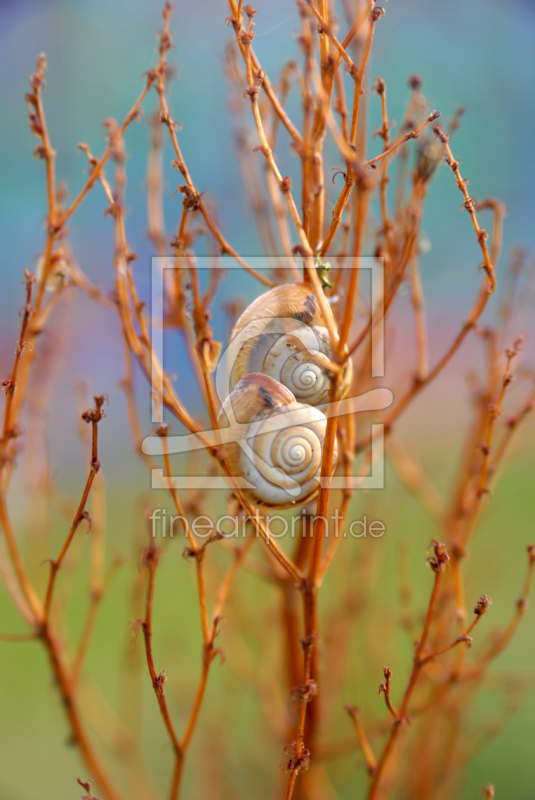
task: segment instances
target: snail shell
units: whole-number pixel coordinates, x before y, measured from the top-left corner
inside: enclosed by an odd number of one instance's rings
[[[333,356],[328,329],[325,325],[317,298],[311,284],[293,283],[275,287],[259,297],[246,309],[234,327],[228,352],[228,363],[231,391],[244,376],[253,373],[266,374],[279,381],[291,391],[297,401],[315,406],[328,401],[331,382],[329,366]],[[342,386],[342,397],[347,393],[351,380],[351,363],[349,359],[345,364]]]
[[[244,478],[250,484],[242,491],[248,500],[257,505],[274,508],[283,508],[305,503],[318,494],[326,423],[326,416],[317,408],[297,402],[293,394],[283,385],[269,376],[261,374],[250,374],[240,380],[223,404],[219,416],[220,428],[232,428],[226,431],[224,449],[231,476]]]

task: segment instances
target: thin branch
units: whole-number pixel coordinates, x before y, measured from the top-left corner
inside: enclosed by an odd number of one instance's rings
[[[226,240],[210,214],[200,194],[194,185],[180,149],[176,133],[177,126],[170,114],[165,91],[165,82],[167,71],[165,56],[171,45],[169,26],[169,21],[171,14],[171,4],[166,4],[163,16],[164,26],[161,34],[159,51],[160,55],[158,65],[155,71],[156,81],[156,89],[159,98],[161,111],[161,120],[167,127],[177,161],[172,163],[179,171],[185,179],[188,192],[192,200],[202,215],[209,230],[220,246],[222,252],[231,256],[248,272],[267,287],[275,285],[269,279],[249,266]]]
[[[84,490],[70,529],[59,554],[56,559],[51,561],[51,569],[44,604],[44,626],[48,625],[52,600],[57,574],[62,564],[64,558],[79,526],[84,519],[91,523],[90,518],[85,508],[95,478],[100,467],[98,456],[98,424],[105,415],[102,407],[107,397],[103,396],[94,396],[95,408],[84,413],[81,418],[92,426],[92,443],[90,469]]]
[[[467,181],[463,179],[459,171],[460,161],[455,160],[449,144],[449,134],[444,134],[438,126],[433,129],[439,139],[443,145],[446,153],[446,162],[450,167],[456,178],[458,186],[463,195],[464,199],[463,207],[469,212],[477,238],[480,247],[482,252],[484,261],[482,265],[488,277],[488,292],[494,292],[496,285],[496,281],[494,267],[488,250],[487,243],[488,235],[486,231],[480,227],[477,218],[475,208],[475,203],[469,195],[467,187]]]
[[[286,750],[290,755],[285,767],[290,775],[284,800],[291,800],[299,773],[307,769],[310,762],[310,752],[305,746],[305,724],[308,705],[317,692],[316,682],[311,678],[312,653],[315,646],[317,634],[313,633],[301,640],[304,656],[304,683],[292,692],[299,698],[300,707],[296,739]]]
[[[358,707],[349,705],[345,707],[345,709],[349,715],[353,723],[359,744],[363,753],[368,773],[370,776],[374,774],[377,767],[377,763],[367,736],[361,722]]]
[[[411,674],[400,706],[398,715],[393,724],[388,739],[371,780],[367,798],[371,800],[377,800],[381,787],[381,783],[389,761],[407,715],[409,703],[419,678],[424,663],[423,656],[436,610],[438,596],[444,571],[449,562],[449,558],[442,544],[433,540],[434,555],[428,561],[434,573],[434,581],[421,636],[416,648]]]

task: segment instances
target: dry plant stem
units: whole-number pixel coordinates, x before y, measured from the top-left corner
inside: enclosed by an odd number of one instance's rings
[[[396,722],[399,720],[399,714],[393,705],[390,698],[391,690],[391,671],[388,667],[384,667],[383,670],[385,681],[379,686],[379,697],[382,693],[384,696],[387,709]]]
[[[237,486],[229,473],[222,455],[217,450],[212,450],[212,454],[218,461],[230,480],[232,489],[240,504],[252,521],[259,534],[266,544],[271,554],[299,587],[303,584],[304,578],[300,571],[280,548],[275,540],[269,534],[258,513],[247,501]],[[183,421],[178,413],[175,403],[170,401],[168,394],[171,388],[168,384],[164,384],[164,403]],[[204,553],[203,548],[198,549],[190,531],[188,535],[193,553]],[[189,429],[205,441],[202,431],[196,424]],[[208,406],[213,402],[213,395],[208,395],[206,399]],[[207,442],[207,446],[214,448],[214,443]],[[172,474],[168,463],[167,468],[168,474]],[[212,414],[216,413],[215,407],[211,407]],[[166,453],[164,449],[164,458]]]
[[[26,618],[30,615],[31,620],[35,625],[42,620],[42,607],[28,576],[18,547],[6,504],[2,475],[3,469],[8,460],[6,449],[13,435],[13,419],[12,408],[13,396],[17,387],[17,379],[22,355],[26,345],[25,339],[31,312],[31,303],[33,278],[26,272],[26,303],[24,309],[20,335],[16,351],[14,367],[10,378],[4,383],[6,392],[6,403],[2,435],[0,443],[0,523],[3,530],[9,554],[19,588],[28,610],[22,609],[19,595],[15,589],[11,592],[13,599]],[[11,582],[9,578],[6,584],[9,588]],[[4,571],[7,575],[8,569],[7,565]]]
[[[251,59],[254,67],[257,72],[262,72],[264,76],[262,86],[272,105],[275,112],[295,143],[302,143],[302,137],[297,129],[290,120],[273,89],[267,76],[263,71],[257,58],[251,47]],[[242,15],[238,11],[238,4],[241,12],[241,3],[237,4],[234,0],[229,0],[229,7],[235,20],[230,19],[237,33],[240,31],[242,23]],[[238,41],[241,50],[243,56],[243,45]]]
[[[104,415],[102,408],[105,401],[104,396],[95,396],[95,408],[85,413],[82,417],[92,425],[92,444],[90,469],[84,490],[70,529],[60,552],[56,559],[51,562],[50,575],[45,598],[43,623],[45,627],[49,624],[50,611],[57,574],[62,564],[64,558],[79,526],[84,519],[90,520],[85,508],[95,477],[100,467],[100,463],[98,459],[98,424]]]
[[[461,631],[465,615],[465,601],[463,583],[461,572],[461,562],[465,554],[465,547],[475,528],[484,497],[489,493],[488,481],[491,450],[496,420],[500,415],[506,391],[513,379],[510,371],[511,363],[518,353],[520,342],[516,342],[515,348],[506,351],[507,359],[506,368],[501,383],[500,391],[495,404],[482,405],[486,418],[484,418],[484,433],[485,439],[482,444],[478,442],[478,448],[482,453],[481,467],[479,467],[474,499],[469,510],[467,519],[460,520],[461,528],[460,536],[455,529],[452,535],[453,554],[451,567],[454,583],[456,608],[459,624]],[[457,666],[460,671],[463,664],[465,653],[461,648],[458,653]],[[491,358],[491,392],[493,388],[493,358]]]
[[[535,566],[535,545],[532,544],[527,547],[528,557],[528,566],[526,575],[520,598],[517,602],[514,616],[504,632],[488,650],[484,655],[480,663],[468,677],[472,678],[479,677],[491,661],[495,659],[508,645],[515,633],[522,618],[527,610]]]
[[[220,464],[230,480],[233,491],[242,507],[251,518],[257,530],[267,545],[270,552],[300,587],[303,583],[304,578],[300,571],[291,560],[284,553],[268,533],[258,514],[246,500],[236,485],[225,461],[221,453],[217,450],[217,456]],[[218,430],[217,417],[217,410],[215,406],[215,397],[211,387],[211,381],[204,364],[202,365],[204,379],[203,386],[205,393],[205,397],[209,412],[214,425],[214,430]],[[204,555],[204,548],[198,549],[193,541],[192,547],[195,552],[201,554],[201,559]],[[197,304],[199,299],[197,295]]]
[[[490,295],[487,286],[483,286],[471,312],[449,349],[431,371],[421,380],[415,380],[384,420],[385,428],[385,434],[389,434],[393,424],[419,393],[439,375],[459,349],[469,332],[474,329],[489,299]],[[372,437],[368,437],[362,441],[356,443],[356,453],[369,446]],[[349,355],[361,342],[357,340],[355,344],[349,348]]]
[[[183,158],[176,134],[176,124],[171,117],[165,93],[165,82],[166,70],[165,55],[170,45],[169,21],[170,8],[164,14],[164,29],[161,37],[160,48],[160,58],[156,73],[156,90],[159,97],[161,112],[161,121],[167,126],[176,158],[173,165],[177,168],[184,178],[196,208],[200,211],[211,234],[217,241],[223,252],[231,256],[248,272],[266,286],[274,286],[273,282],[250,267],[231,246],[226,240],[210,214],[200,194],[193,183],[189,171]]]
[[[381,165],[381,176],[379,185],[382,226],[382,232],[385,239],[388,255],[392,257],[391,225],[388,214],[387,195],[387,189],[389,178],[387,173],[388,165],[387,159],[384,159]],[[380,97],[381,102],[382,126],[378,133],[383,139],[383,153],[390,147],[390,123],[387,110],[387,93],[386,86],[382,78],[378,78],[376,82],[375,88]]]
[[[495,404],[491,404],[488,409],[488,419],[485,442],[480,446],[483,455],[476,495],[470,515],[460,541],[455,543],[461,552],[474,529],[483,499],[489,490],[488,479],[491,452],[496,422],[500,414],[506,391],[513,378],[510,372],[511,363],[517,354],[518,349],[507,350],[507,362],[499,394]]]
[[[315,692],[315,683],[311,677],[312,661],[312,654],[315,647],[316,634],[311,634],[301,641],[304,653],[303,685],[299,689],[301,696],[300,708],[296,738],[294,745],[294,755],[292,759],[293,762],[285,796],[285,800],[291,800],[298,775],[302,769],[307,769],[308,765],[308,752],[305,751],[305,724],[306,720],[307,706]]]
[[[336,429],[337,423],[336,412],[327,422],[322,461],[322,475],[323,479],[317,504],[317,513],[314,525],[313,538],[313,545],[309,567],[308,578],[309,590],[315,592],[318,586],[325,533],[325,522],[327,515],[330,490],[330,478],[332,471],[334,456],[334,448],[336,440]],[[331,403],[337,403],[338,388],[335,381],[329,397]],[[312,629],[306,633],[310,635],[316,631]]]
[[[219,622],[219,618],[215,618],[213,624],[211,637],[204,647],[203,654],[203,659],[201,675],[189,721],[182,741],[182,747],[185,752],[191,740],[198,718],[205,692],[211,663],[216,654],[214,647],[214,640],[216,635]]]
[[[238,152],[243,180],[247,196],[247,201],[254,219],[263,252],[273,257],[280,257],[280,250],[272,223],[268,205],[265,198],[264,188],[261,181],[261,172],[267,173],[266,165],[262,164],[262,170],[258,167],[249,151],[248,140],[238,132]],[[274,275],[278,276],[279,272],[275,271]],[[283,252],[291,252],[291,248]]]
[[[406,233],[402,251],[388,282],[387,287],[386,297],[381,304],[381,308],[376,310],[353,344],[348,348],[345,358],[349,358],[366,338],[379,318],[384,319],[389,311],[396,297],[405,275],[406,268],[415,249],[423,204],[426,194],[426,182],[415,173],[411,199],[407,208],[407,220]],[[357,200],[357,218],[355,238],[355,256],[359,251],[360,243],[365,224],[368,208],[367,193],[361,192]],[[415,379],[415,385],[422,384]],[[354,280],[358,283],[358,275]]]
[[[124,211],[122,203],[122,192],[124,185],[124,175],[119,152],[118,185],[118,195],[113,206],[113,216],[115,223],[118,256],[116,266],[117,305],[125,339],[136,356],[148,379],[156,378],[156,387],[164,402],[191,433],[196,433],[210,447],[214,446],[205,437],[199,425],[193,421],[180,402],[173,390],[168,377],[152,351],[143,313],[143,305],[139,302],[132,277],[128,266],[133,257],[129,250],[126,239],[124,221]],[[141,337],[136,333],[133,312],[141,329]]]
[[[248,94],[250,99],[253,115],[260,141],[260,149],[272,171],[287,204],[289,212],[298,234],[300,242],[306,256],[312,256],[312,251],[291,191],[291,182],[289,178],[283,178],[276,164],[271,147],[266,136],[258,104],[258,98],[259,86],[253,72],[250,44],[251,29],[247,33],[242,31],[242,41],[247,72]],[[249,28],[252,24],[252,16],[249,25]]]
[[[363,168],[369,167],[378,163],[387,158],[395,152],[405,143],[413,139],[417,139],[424,128],[439,117],[439,112],[433,111],[419,126],[405,134],[388,147],[380,154],[372,159],[362,163]]]
[[[348,349],[345,358],[349,358],[365,340],[379,318],[384,319],[389,311],[396,297],[405,275],[406,268],[415,246],[426,188],[424,182],[415,174],[411,199],[407,208],[407,222],[402,251],[388,282],[385,299],[381,303],[381,307],[374,312],[355,341]],[[363,226],[366,220],[368,205],[367,198],[360,196],[365,194],[360,192],[357,201],[357,214],[354,253],[358,254],[358,249],[362,236]]]
[[[359,710],[354,706],[346,706],[345,709],[349,715],[353,723],[358,742],[362,750],[364,757],[369,776],[375,773],[377,766],[376,760],[367,736],[360,720]]]
[[[328,330],[330,341],[334,351],[336,351],[336,347],[338,343],[338,335],[331,316],[329,304],[319,279],[317,270],[315,267],[307,265],[305,268],[305,274],[309,281],[313,285],[323,319]],[[333,362],[330,367],[334,372],[339,373],[339,368],[337,364]]]
[[[371,50],[375,26],[377,20],[372,13],[359,68],[352,66],[352,76],[354,80],[354,91],[350,130],[349,135],[347,169],[344,186],[333,210],[331,224],[322,244],[321,251],[322,256],[327,255],[342,218],[343,211],[348,201],[356,181],[357,175],[362,175],[362,170],[355,158],[357,131],[361,97],[367,64]],[[353,308],[357,279],[357,275],[351,274],[350,279],[349,292],[347,306]],[[349,330],[345,328],[347,323],[342,326],[341,337],[344,344],[347,340]],[[371,12],[366,8],[366,16]],[[355,255],[361,255],[356,249]],[[353,270],[354,274],[359,271]]]
[[[194,305],[194,324],[196,329],[197,339],[197,355],[199,362],[202,375],[204,393],[207,400],[207,406],[210,418],[212,428],[216,433],[216,446],[219,446],[220,442],[217,437],[218,425],[218,408],[215,394],[210,372],[210,368],[207,362],[206,351],[212,343],[212,339],[208,340],[204,338],[207,334],[211,334],[211,330],[207,330],[205,319],[206,317],[206,302],[202,301],[200,293],[197,269],[191,266],[190,271]]]
[[[471,632],[472,632],[484,614],[479,613],[475,618],[467,630],[448,645],[434,652],[423,658],[421,663],[423,665],[448,652],[460,644],[465,644],[466,646],[470,646],[470,642],[469,637]]]
[[[0,633],[0,641],[13,642],[21,642],[32,641],[38,638],[38,635],[35,633],[21,634],[6,634]]]
[[[148,577],[145,618],[142,622],[142,627],[144,638],[147,663],[152,684],[163,721],[173,748],[176,759],[183,761],[183,751],[173,725],[165,696],[164,686],[166,679],[163,671],[158,674],[155,668],[152,650],[152,622],[155,576],[158,564],[159,550],[152,544],[143,552],[143,562],[148,572]],[[171,798],[176,797],[177,793],[169,795]]]
[[[332,561],[342,537],[331,537],[329,540],[324,552],[319,572],[319,582],[321,583]],[[347,515],[349,506],[353,496],[353,491],[347,491],[343,494],[339,512],[339,521],[343,522]],[[361,474],[365,474],[368,471],[371,460],[371,456],[367,460]]]
[[[266,185],[272,202],[282,253],[287,256],[292,252],[292,242],[288,217],[288,211],[283,199],[280,194],[279,187],[274,175],[266,162],[265,173]],[[299,281],[301,276],[293,258],[290,262],[290,269],[294,280]]]
[[[515,614],[508,626],[481,658],[480,662],[470,669],[460,672],[458,664],[443,683],[439,685],[429,701],[422,706],[411,710],[411,715],[421,714],[427,711],[433,706],[444,699],[449,690],[458,685],[459,681],[473,681],[481,679],[487,670],[490,664],[508,645],[516,631],[521,620],[527,609],[535,565],[535,545],[529,545],[527,549],[528,555],[528,567],[520,597],[516,604]],[[479,617],[478,615],[466,633],[473,629]]]
[[[122,800],[122,796],[110,779],[90,743],[82,723],[75,697],[74,688],[71,678],[65,666],[60,644],[54,634],[47,628],[42,628],[41,637],[48,654],[55,680],[62,699],[71,728],[73,740],[78,746],[85,762],[96,782],[104,794],[106,800]]]
[[[43,611],[40,601],[29,578],[20,553],[9,515],[5,500],[4,493],[0,490],[0,524],[3,530],[8,550],[15,574],[19,588],[30,613],[30,619],[32,623],[37,625],[42,621]],[[19,605],[18,598],[12,591],[13,600]]]
[[[177,754],[169,796],[169,800],[175,800],[178,796],[180,788],[184,762],[187,750],[192,738],[203,702],[211,664],[218,652],[214,647],[214,641],[217,634],[220,617],[215,617],[213,621],[212,630],[209,640],[204,643],[201,675],[190,716],[185,733],[180,744],[181,755]]]
[[[339,439],[344,442],[344,459],[343,468],[344,476],[350,481],[353,477],[353,466],[355,457],[354,446],[356,432],[354,415],[348,415],[343,422],[345,429],[344,434],[339,434]],[[341,536],[330,537],[323,554],[318,577],[320,586],[341,542]],[[342,490],[342,500],[338,511],[339,517],[339,522],[343,523],[348,513],[351,501],[354,495],[355,488],[347,489]],[[357,477],[364,479],[373,463],[371,448],[367,454],[363,464]]]
[[[355,268],[350,270],[345,307],[341,326],[338,353],[339,359],[348,358],[346,347],[352,324],[354,311],[358,296],[359,286],[360,270]],[[355,258],[360,256],[363,239],[363,235],[366,219],[368,203],[368,188],[362,180],[359,184],[359,189],[356,201],[356,211],[354,253]]]
[[[343,76],[340,70],[335,71],[335,84],[337,95],[336,105],[334,106],[341,119],[342,135],[347,141],[349,137],[348,120],[348,115]]]
[[[220,618],[225,604],[227,600],[231,585],[239,569],[255,541],[254,536],[250,535],[242,547],[236,550],[234,554],[234,559],[233,563],[227,572],[220,586],[215,603],[213,614],[213,618]]]
[[[515,434],[518,430],[519,426],[528,414],[532,412],[535,405],[535,389],[531,394],[525,406],[521,409],[519,413],[507,420],[506,425],[506,430],[495,452],[494,456],[488,469],[489,478],[494,478],[497,470],[499,466],[502,462]]]
[[[411,289],[411,296],[414,313],[416,329],[417,355],[417,376],[420,381],[428,373],[428,346],[427,327],[425,311],[425,305],[417,256],[414,254],[410,261]]]
[[[72,681],[75,688],[78,685],[82,669],[89,647],[96,622],[98,612],[103,598],[121,562],[118,558],[111,565],[108,572],[103,582],[97,581],[91,589],[90,598],[90,605],[76,654],[72,666]]]
[[[45,161],[46,167],[47,199],[49,213],[48,222],[49,226],[53,228],[56,223],[56,211],[55,164],[55,153],[52,147],[48,133],[42,98],[42,89],[44,85],[44,75],[46,68],[46,59],[44,55],[38,57],[37,66],[38,68],[36,73],[33,77],[35,94],[35,106],[37,118],[40,128],[40,134],[43,146],[41,154]]]
[[[331,54],[330,41],[320,24],[318,28],[319,40],[319,53],[320,71],[318,99],[309,138],[305,143],[303,154],[305,171],[308,175],[309,195],[306,199],[306,207],[308,211],[309,221],[307,230],[311,247],[316,252],[324,235],[325,194],[323,158],[323,145],[326,133],[327,122],[330,117],[330,109],[331,99],[334,83],[334,75],[339,63],[339,56]],[[321,0],[318,4],[320,14],[328,27],[330,13],[328,0]],[[311,74],[315,75],[315,61],[310,59]],[[310,30],[309,22],[303,16],[303,23]]]
[[[47,234],[44,253],[42,272],[42,278],[38,288],[36,308],[40,308],[43,302],[44,292],[51,264],[51,260],[58,223],[57,216],[57,204],[55,178],[55,153],[52,147],[48,132],[42,99],[42,92],[44,87],[46,67],[46,58],[42,53],[37,60],[37,69],[30,79],[32,92],[26,95],[30,110],[29,115],[30,127],[32,131],[41,141],[41,145],[36,148],[33,155],[44,159],[46,167],[47,201],[48,216],[47,221]]]
[[[74,213],[89,191],[100,177],[103,169],[108,160],[113,156],[114,148],[123,137],[130,124],[139,117],[140,110],[145,99],[155,80],[153,73],[148,73],[146,83],[142,91],[121,125],[114,135],[114,141],[110,141],[104,151],[103,155],[93,167],[85,184],[81,191],[62,215],[59,225],[64,226],[67,221]]]
[[[357,143],[357,132],[359,116],[361,96],[363,92],[364,81],[366,69],[370,54],[375,29],[375,25],[381,15],[377,15],[371,10],[369,20],[369,24],[359,68],[354,72],[353,77],[355,83],[350,131],[350,144],[355,148]]]
[[[147,164],[147,207],[148,235],[154,245],[156,254],[160,256],[166,256],[168,249],[168,241],[165,230],[163,194],[163,133],[159,114],[154,114],[151,124],[152,131],[151,144]],[[184,212],[188,211],[184,207]]]
[[[0,519],[6,538],[12,561],[22,593],[32,612],[37,636],[41,639],[48,654],[52,670],[67,713],[74,741],[78,746],[88,768],[105,794],[107,800],[121,800],[121,796],[111,781],[91,745],[81,721],[75,698],[75,687],[65,665],[61,646],[55,634],[51,629],[45,605],[44,611],[27,575],[16,544],[3,493],[0,491]],[[96,439],[93,454],[97,454]],[[84,493],[86,499],[89,492]]]
[[[2,382],[5,390],[6,398],[3,427],[0,442],[0,481],[1,479],[1,473],[7,460],[6,453],[7,447],[11,439],[16,433],[12,428],[12,417],[13,397],[17,387],[17,380],[20,363],[26,344],[25,340],[31,311],[32,291],[35,278],[25,270],[26,292],[26,300],[23,313],[21,329],[19,339],[16,350],[15,360],[11,377]]]
[[[196,561],[198,593],[203,639],[203,663],[200,681],[186,733],[178,751],[175,746],[176,757],[170,792],[170,800],[178,797],[186,751],[194,730],[204,695],[213,653],[213,640],[216,630],[216,621],[214,625],[211,639],[209,633],[206,598],[206,590],[204,574],[204,548],[198,548],[188,523],[186,521],[185,528],[190,544],[190,553]],[[168,449],[164,446],[168,428],[161,423],[159,433],[162,437],[165,471],[167,475],[172,475]],[[172,487],[170,491],[178,514],[182,519],[186,519],[176,490]],[[168,712],[162,713],[166,726],[174,746],[176,738]],[[155,566],[149,565],[149,591],[153,592],[154,571],[157,566],[157,554]],[[150,663],[147,653],[148,668],[158,697],[158,691],[154,682],[155,667]],[[159,687],[163,691],[163,684]],[[162,706],[159,699],[160,710]]]
[[[488,209],[493,212],[493,231],[490,257],[492,265],[497,266],[502,246],[502,240],[503,222],[506,212],[506,208],[504,204],[495,198],[488,198],[481,201],[475,201],[475,210],[478,211]]]
[[[93,727],[97,729],[105,747],[119,759],[127,786],[129,800],[160,800],[161,796],[152,779],[143,760],[143,756],[135,739],[135,734],[108,704],[103,696],[91,682],[87,680],[82,691],[84,711]]]
[[[343,45],[338,41],[331,28],[322,15],[315,6],[312,0],[306,0],[310,9],[320,24],[321,30],[327,35],[338,51],[341,58],[351,67],[355,65]]]
[[[328,256],[330,248],[335,237],[342,220],[343,213],[355,182],[352,173],[348,170],[344,177],[344,187],[336,202],[332,215],[331,223],[328,230],[322,245],[320,253],[323,256]]]
[[[125,394],[128,418],[136,453],[143,461],[147,468],[152,469],[154,465],[150,457],[143,453],[142,448],[143,434],[139,420],[134,391],[133,368],[133,354],[126,337],[123,336],[125,369],[125,376],[122,381],[121,385]]]
[[[205,645],[209,640],[209,628],[206,597],[206,591],[204,569],[204,558],[205,552],[204,548],[199,548],[187,521],[184,524],[187,537],[189,542],[191,555],[195,558],[197,574],[198,595],[203,641]],[[162,425],[160,429],[163,447],[163,454],[165,470],[165,475],[170,476],[172,475],[170,459],[166,441],[168,429]],[[177,513],[182,520],[187,520],[176,488],[170,488],[170,490]]]
[[[303,30],[300,40],[301,47],[304,57],[304,64],[303,75],[300,81],[302,89],[303,125],[303,145],[299,152],[301,159],[302,187],[301,193],[302,199],[302,217],[304,230],[310,242],[311,235],[310,228],[312,207],[314,203],[313,193],[312,156],[312,146],[311,142],[312,128],[312,115],[314,108],[314,96],[311,89],[311,84],[314,68],[314,36],[312,32],[308,16],[304,11],[303,7],[299,6]]]
[[[25,96],[29,106],[29,121],[32,132],[40,139],[41,143],[34,151],[34,156],[45,159],[47,190],[47,231],[42,262],[41,277],[38,286],[36,299],[33,312],[35,324],[28,328],[28,339],[27,346],[31,348],[36,337],[40,332],[45,316],[41,317],[41,313],[47,281],[52,262],[55,243],[59,235],[61,226],[58,222],[58,206],[55,181],[55,154],[49,138],[42,100],[46,66],[45,55],[40,55],[37,60],[37,71],[29,78],[32,91]],[[23,400],[34,352],[30,349],[29,355],[22,367],[18,385],[18,399],[14,399],[13,406],[10,410],[11,420],[11,427],[13,427],[18,416]],[[0,457],[0,484],[4,465],[4,453]],[[57,292],[49,304],[50,311],[57,296]]]
[[[155,573],[158,563],[159,552],[152,546],[145,551],[144,560],[149,572],[149,581],[147,591],[146,617],[143,623],[147,661],[149,671],[164,723],[172,743],[175,754],[175,763],[169,795],[170,800],[174,800],[178,797],[186,752],[194,732],[204,696],[211,664],[215,655],[213,644],[217,629],[219,618],[214,619],[211,635],[208,626],[204,572],[204,548],[197,547],[189,526],[186,523],[186,530],[191,546],[191,555],[196,558],[198,590],[203,636],[203,661],[200,681],[196,694],[193,707],[185,733],[181,743],[177,738],[164,695],[165,673],[156,674],[152,654],[151,642],[152,632],[152,613]],[[175,502],[178,514],[185,519],[183,510],[176,490],[170,489]],[[164,458],[166,473],[171,474],[168,450],[164,449]],[[165,440],[166,429],[162,436]]]
[[[285,571],[298,586],[303,586],[305,579],[302,573],[280,548],[275,540],[273,540],[258,514],[258,510],[253,508],[247,501],[237,486],[233,486],[233,491],[242,507],[250,517],[257,531],[267,546],[271,554],[278,563],[283,567]]]
[[[307,579],[303,587],[303,607],[305,638],[315,637],[319,641],[319,623],[318,616],[317,595],[321,578],[321,567],[330,492],[330,477],[333,471],[334,451],[336,440],[337,417],[335,412],[327,421],[323,448],[321,472],[323,479],[317,503],[316,516],[313,529],[313,544],[311,549]],[[309,749],[313,754],[317,730],[318,704],[317,700],[313,700],[305,709],[306,719],[306,726],[305,733]],[[318,682],[317,645],[311,651],[310,673],[313,681]],[[336,378],[332,381],[329,399],[330,403],[336,404],[338,398],[339,388]]]
[[[459,170],[460,162],[455,160],[449,144],[449,135],[443,133],[437,126],[434,130],[444,147],[446,154],[446,162],[450,167],[456,178],[457,184],[465,199],[463,206],[469,212],[472,222],[483,256],[484,261],[482,265],[488,277],[489,284],[488,291],[493,292],[496,287],[496,282],[494,270],[486,242],[488,237],[486,231],[480,227],[477,218],[475,208],[475,202],[471,199],[467,189],[466,181],[462,177]],[[496,228],[501,229],[499,221]]]
[[[435,612],[444,570],[447,563],[445,554],[442,547],[439,543],[434,543],[435,551],[435,559],[430,562],[434,570],[434,581],[430,599],[428,606],[422,634],[417,646],[412,669],[407,686],[404,693],[397,718],[393,723],[390,734],[382,754],[377,764],[376,770],[371,779],[368,795],[368,800],[377,800],[381,786],[381,781],[387,767],[402,727],[406,719],[410,700],[419,678],[422,667],[425,662],[422,658],[428,639]]]
[[[186,531],[190,544],[189,555],[195,558],[197,570],[197,578],[203,637],[203,654],[201,675],[186,731],[180,744],[181,752],[177,754],[170,792],[170,800],[177,797],[180,789],[185,755],[195,729],[204,697],[211,665],[217,652],[213,646],[220,618],[219,614],[225,601],[232,581],[242,560],[253,541],[252,536],[249,544],[243,548],[240,555],[226,577],[221,587],[214,615],[211,634],[209,632],[204,571],[205,546],[198,547],[187,522]],[[212,422],[217,430],[217,420],[214,395],[209,389],[205,380],[203,387]],[[162,437],[165,471],[166,475],[171,475],[171,467],[168,450],[165,445],[168,428],[161,423],[158,433]],[[195,270],[191,270],[194,288],[195,304],[198,312],[202,311]],[[170,488],[178,514],[184,519],[184,513],[176,489]],[[204,361],[201,356],[202,349],[197,348],[203,372],[211,389],[210,377]],[[154,684],[154,670],[149,664],[149,671]],[[167,726],[171,719],[164,717]]]

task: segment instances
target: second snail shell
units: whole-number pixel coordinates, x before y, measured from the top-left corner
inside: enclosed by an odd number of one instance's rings
[[[319,491],[323,448],[327,417],[317,408],[298,402],[292,392],[278,381],[265,374],[249,374],[240,380],[223,403],[219,416],[220,427],[225,431],[225,454],[231,476],[244,478],[247,484],[242,490],[247,499],[257,505],[275,508],[283,508],[305,503],[314,498]]]
[[[292,283],[274,287],[255,300],[239,318],[232,332],[228,355],[231,391],[244,376],[253,373],[266,374],[280,382],[290,390],[297,401],[315,406],[328,402],[331,380],[329,366],[333,357],[329,335],[316,295],[310,283]],[[351,380],[351,361],[347,360],[344,366],[341,397],[347,393]]]

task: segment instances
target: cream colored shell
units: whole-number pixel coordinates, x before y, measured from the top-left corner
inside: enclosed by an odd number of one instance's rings
[[[228,352],[228,364],[231,391],[244,376],[254,373],[266,374],[280,382],[293,393],[297,401],[314,406],[327,402],[331,385],[329,367],[333,355],[328,330],[323,319],[317,298],[310,283],[293,283],[275,287],[257,298],[244,312],[234,327]],[[351,381],[351,363],[348,359],[345,367],[342,396],[346,394]]]
[[[317,408],[297,402],[293,394],[279,382],[265,374],[250,374],[240,380],[224,402],[219,415],[219,424],[225,431],[225,456],[232,476],[244,478],[248,485],[241,490],[253,505],[274,508],[284,508],[308,502],[318,493],[326,422],[326,416]]]

